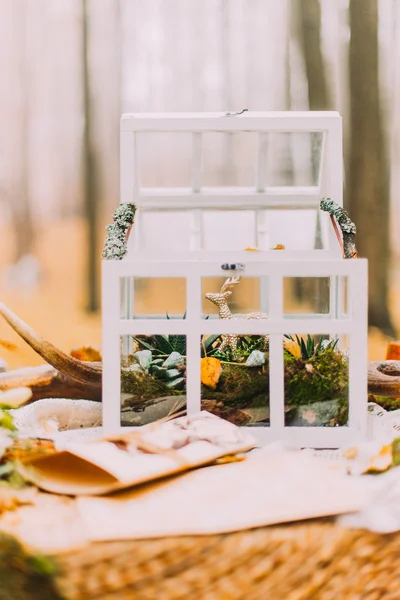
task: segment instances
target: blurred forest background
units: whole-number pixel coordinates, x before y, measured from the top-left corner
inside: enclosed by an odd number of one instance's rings
[[[400,202],[400,2],[395,0],[0,0],[0,71],[2,87],[0,98],[0,253],[1,299],[45,336],[66,350],[84,343],[101,343],[100,294],[100,259],[105,227],[119,198],[119,119],[122,112],[260,110],[339,110],[344,121],[345,204],[358,228],[357,244],[360,254],[370,260],[370,358],[383,358],[388,337],[396,337],[400,331],[399,224]],[[37,363],[37,357],[18,342],[20,352],[5,357],[11,366]],[[0,337],[13,340],[11,332],[1,323]]]

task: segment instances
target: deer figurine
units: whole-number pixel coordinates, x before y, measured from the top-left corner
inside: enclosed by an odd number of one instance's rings
[[[234,320],[238,318],[253,319],[259,320],[268,318],[267,313],[257,312],[251,313],[244,315],[233,315],[229,307],[227,300],[232,294],[231,288],[238,284],[242,277],[231,277],[225,281],[219,293],[208,293],[204,296],[219,308],[219,319],[230,319]],[[239,336],[238,334],[229,334],[222,336],[223,340],[218,350],[222,352],[225,348],[229,347],[234,355],[236,355]],[[263,336],[266,344],[268,341],[268,336]]]

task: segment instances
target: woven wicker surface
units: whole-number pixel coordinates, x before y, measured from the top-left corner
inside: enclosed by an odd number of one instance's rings
[[[381,536],[361,531],[340,528],[331,521],[314,521],[309,523],[264,528],[231,534],[210,536],[93,544],[80,550],[57,557],[58,572],[56,585],[63,597],[73,600],[173,600],[200,599],[215,600],[379,600],[400,600],[400,534]]]

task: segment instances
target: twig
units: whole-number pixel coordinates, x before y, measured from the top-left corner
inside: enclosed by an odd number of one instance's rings
[[[331,221],[334,217],[342,232],[343,238],[343,250],[344,258],[358,258],[358,253],[356,249],[355,242],[356,227],[345,210],[329,198],[323,198],[320,203],[321,210],[328,212],[331,216]],[[335,230],[336,236],[339,232]]]

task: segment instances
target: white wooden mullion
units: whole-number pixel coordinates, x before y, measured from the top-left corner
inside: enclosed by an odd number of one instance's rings
[[[102,386],[102,412],[103,428],[106,435],[116,431],[120,428],[121,422],[120,385],[121,361],[121,343],[118,325],[120,318],[120,290],[119,279],[113,270],[113,262],[104,260],[102,272],[102,311],[106,318],[103,318],[102,337],[103,341],[102,350],[103,363]]]
[[[121,131],[160,132],[168,131],[181,132],[187,131],[192,132],[214,131],[221,132],[248,131],[262,132],[273,131],[280,132],[315,131],[325,131],[331,124],[335,124],[340,118],[339,114],[333,111],[323,112],[314,111],[310,120],[310,112],[292,111],[272,112],[249,112],[234,116],[229,116],[225,113],[195,113],[127,114],[122,116],[121,125]]]
[[[352,320],[325,319],[320,318],[316,319],[310,318],[284,319],[257,319],[236,318],[232,320],[205,319],[197,325],[197,329],[201,328],[201,332],[207,334],[219,333],[223,334],[236,333],[242,335],[260,335],[289,333],[332,334],[355,334],[356,326]],[[152,335],[159,334],[161,329],[165,334],[174,334],[185,335],[189,327],[186,319],[135,319],[131,320],[120,320],[115,329],[122,335],[132,334],[143,335],[147,334]]]
[[[256,176],[256,191],[259,193],[265,191],[267,180],[267,155],[268,133],[260,132],[258,135],[257,165]]]
[[[192,159],[191,163],[192,171],[192,191],[196,193],[200,192],[202,185],[202,133],[192,133]]]
[[[342,123],[340,118],[336,123],[334,127],[329,126],[326,142],[325,182],[327,193],[332,200],[343,207],[343,173],[342,130]],[[329,247],[333,255],[341,256],[341,249],[332,225],[329,229]]]
[[[200,317],[202,312],[201,301],[201,275],[200,268],[196,267],[188,277],[186,282],[187,298],[187,308],[186,317],[187,335],[186,344],[187,348],[186,367],[186,385],[187,413],[192,414],[198,412],[201,408],[201,374],[200,370],[201,346],[200,342],[202,333],[201,328],[202,321]]]
[[[140,191],[141,187],[140,180],[139,162],[138,149],[138,140],[137,133],[135,133],[133,143],[133,162],[131,167],[133,172],[133,185],[134,203],[137,209],[135,215],[134,227],[131,234],[129,246],[134,248],[134,252],[139,252],[144,243],[143,236],[144,236],[142,212],[136,200],[140,197]]]
[[[269,397],[270,427],[275,438],[279,440],[284,428],[284,419],[285,415],[284,406],[284,372],[283,349],[283,335],[278,335],[274,334],[269,336]]]
[[[366,435],[367,421],[367,378],[359,375],[366,369],[368,358],[368,331],[367,324],[368,320],[367,279],[367,264],[364,260],[359,269],[351,276],[351,286],[349,292],[349,296],[351,320],[354,325],[354,333],[350,336],[349,385],[349,424],[350,428],[358,433],[358,437],[362,438]]]
[[[337,303],[336,305],[337,297],[337,281],[338,277],[336,275],[329,278],[329,317],[332,319],[337,318]]]
[[[272,275],[277,274],[282,277],[318,277],[343,276],[351,277],[360,269],[364,269],[366,262],[364,259],[351,260],[335,260],[323,251],[312,251],[307,252],[304,260],[298,258],[298,254],[287,251],[255,252],[249,252],[235,251],[231,252],[219,251],[220,252],[194,253],[193,258],[190,253],[173,254],[169,255],[161,254],[154,255],[154,260],[146,261],[139,257],[131,261],[125,260],[113,262],[113,272],[119,277],[186,277],[189,269],[197,265],[201,265],[201,272],[203,277],[221,276],[221,265],[230,257],[229,262],[244,262],[246,269],[246,276]],[[321,252],[321,258],[316,257]]]
[[[266,250],[269,244],[268,241],[268,222],[267,215],[265,210],[256,210],[256,235],[255,246],[262,250]]]
[[[325,184],[324,186],[325,180],[324,182],[325,177],[327,162],[326,142],[327,138],[327,134],[325,131],[322,135],[322,139],[321,154],[319,169],[317,185],[323,195],[324,193]]]
[[[278,268],[273,271],[268,272],[269,280],[269,311],[268,309],[269,318],[275,321],[283,321],[282,317],[283,313],[283,278]]]
[[[283,350],[283,335],[285,332],[286,322],[282,319],[283,311],[283,278],[277,269],[269,274],[269,305],[268,310],[270,326],[275,325],[278,329],[277,333],[269,336],[269,371],[270,423],[270,427],[278,437],[284,426],[284,373]]]
[[[192,171],[192,201],[191,206],[196,205],[193,201],[193,195],[200,193],[202,185],[202,133],[192,133],[192,159],[191,163]],[[201,250],[203,246],[203,222],[201,208],[194,208],[192,211],[191,225],[190,246],[191,251]]]
[[[271,186],[265,185],[263,191],[257,191],[254,186],[202,186],[194,193],[201,194],[197,197],[209,197],[220,196],[239,197],[239,199],[245,195],[257,197],[270,196],[274,196],[279,197],[282,202],[290,195],[298,197],[319,197],[320,190],[317,185],[303,186],[283,186],[275,185]],[[140,198],[149,198],[154,197],[162,199],[177,196],[193,196],[194,191],[193,186],[181,186],[177,187],[140,187]]]
[[[121,131],[120,140],[120,203],[133,203],[135,198],[134,194],[135,184],[134,185],[135,175],[134,169],[135,161],[134,155],[135,149],[135,134],[130,131]]]

